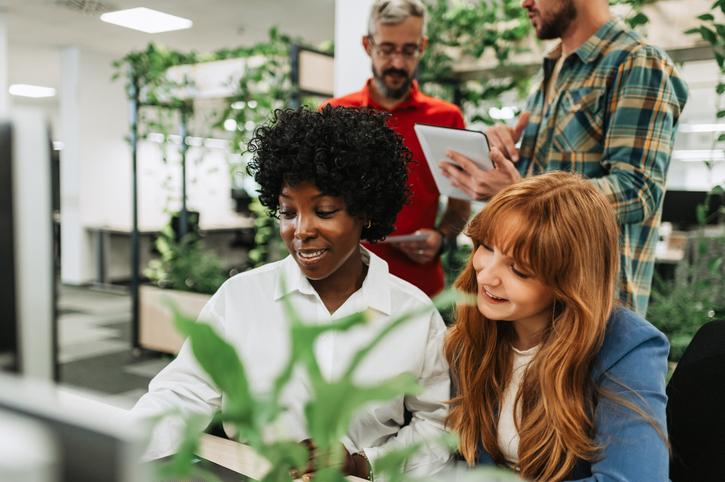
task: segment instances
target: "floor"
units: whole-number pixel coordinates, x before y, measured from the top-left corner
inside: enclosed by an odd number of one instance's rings
[[[146,390],[149,380],[170,361],[170,357],[148,353],[139,353],[131,348],[130,333],[131,298],[125,290],[102,290],[80,287],[60,286],[58,296],[58,322],[60,381],[64,385],[79,389],[90,396],[121,408],[131,408]]]

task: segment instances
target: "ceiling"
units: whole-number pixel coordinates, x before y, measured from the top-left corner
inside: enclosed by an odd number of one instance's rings
[[[116,55],[143,48],[151,41],[182,51],[208,52],[227,47],[247,46],[266,38],[269,27],[276,26],[284,33],[302,38],[313,45],[334,38],[334,0],[0,0],[0,15],[4,16],[7,28],[9,49],[15,46],[46,49],[73,46]],[[148,34],[101,22],[98,18],[102,12],[141,6],[147,7],[190,19],[195,23],[191,29],[157,34]]]

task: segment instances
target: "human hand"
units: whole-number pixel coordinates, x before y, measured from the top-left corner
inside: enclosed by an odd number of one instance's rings
[[[318,450],[312,439],[305,439],[300,442],[308,451],[309,455],[306,467],[301,470],[292,470],[290,475],[296,479],[301,479],[306,482],[312,479],[316,470],[321,466],[320,461],[324,461],[329,464],[330,456],[330,452],[324,453]],[[350,454],[344,446],[341,446],[344,456],[340,470],[344,475],[352,475],[367,479],[369,476],[369,468],[367,460],[364,456],[358,453]]]
[[[307,464],[303,467],[297,467],[290,470],[290,476],[294,479],[301,479],[304,481],[310,480],[316,469],[316,464],[317,450],[313,440],[308,438],[299,442],[299,444],[305,447],[308,451],[308,457]]]
[[[510,127],[504,124],[498,124],[489,128],[486,132],[490,147],[500,150],[506,157],[514,162],[518,162],[519,158],[519,152],[516,146],[529,120],[530,116],[530,112],[523,112],[519,117],[515,127]]]
[[[443,239],[441,233],[433,229],[420,229],[413,234],[424,234],[428,236],[425,239],[417,241],[409,241],[397,243],[396,247],[412,260],[417,263],[424,264],[433,260],[439,254]]]
[[[470,159],[462,154],[451,150],[447,153],[452,162],[442,161],[439,164],[444,175],[450,180],[453,186],[463,191],[476,200],[484,200],[490,198],[504,188],[520,179],[520,175],[512,162],[497,148],[491,148],[490,157],[496,167],[492,170],[486,171],[481,169]]]

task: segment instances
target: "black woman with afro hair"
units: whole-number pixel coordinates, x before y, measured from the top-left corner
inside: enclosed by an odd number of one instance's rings
[[[294,186],[311,181],[322,193],[342,197],[350,215],[365,221],[361,238],[373,242],[381,240],[392,231],[397,214],[408,198],[407,167],[411,153],[405,148],[401,137],[385,125],[386,114],[368,110],[364,114],[359,110],[326,106],[319,112],[304,110],[278,110],[271,125],[259,127],[249,145],[249,151],[255,155],[247,170],[260,186],[260,201],[275,215],[281,215],[279,198],[284,184]]]
[[[361,245],[361,239],[379,241],[392,231],[395,217],[407,199],[407,165],[411,157],[400,136],[386,126],[386,114],[375,111],[326,106],[321,110],[278,110],[269,124],[258,127],[248,147],[253,157],[248,169],[259,185],[260,200],[279,220],[280,234],[290,253],[287,258],[231,277],[204,307],[198,319],[213,325],[235,346],[247,369],[252,390],[266,391],[288,360],[291,343],[283,298],[290,301],[301,319],[323,324],[364,310],[368,315],[368,324],[320,338],[315,351],[323,376],[338,379],[354,354],[369,343],[390,321],[411,310],[420,313],[393,331],[370,352],[355,374],[358,381],[369,385],[404,373],[415,374],[422,391],[365,407],[358,411],[341,442],[345,452],[344,472],[373,480],[372,462],[392,450],[420,444],[421,448],[409,459],[405,470],[416,475],[432,475],[449,461],[449,451],[434,441],[443,435],[450,388],[448,366],[442,355],[445,325],[429,298],[419,288],[390,274],[387,263]],[[133,409],[138,416],[151,417],[172,406],[211,416],[223,403],[223,396],[200,370],[187,345],[176,359],[151,381],[148,392]],[[314,447],[304,422],[304,408],[309,395],[303,375],[296,372],[282,396],[287,410],[275,426],[274,437],[295,440]],[[176,449],[183,428],[165,419],[155,430],[146,457],[163,457]]]

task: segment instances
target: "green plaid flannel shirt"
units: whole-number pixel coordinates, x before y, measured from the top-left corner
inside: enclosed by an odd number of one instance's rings
[[[541,87],[528,99],[526,110],[532,114],[522,136],[518,168],[523,175],[559,170],[578,173],[590,179],[607,197],[615,209],[620,226],[620,255],[619,298],[622,303],[644,316],[647,309],[654,267],[655,248],[667,173],[673,145],[677,121],[687,99],[687,87],[676,71],[671,59],[660,49],[646,44],[639,35],[626,27],[618,20],[610,20],[563,62],[551,101],[547,104],[544,97],[546,81],[561,53],[561,45],[546,56],[539,78]]]

